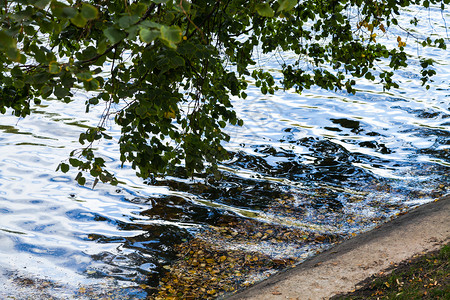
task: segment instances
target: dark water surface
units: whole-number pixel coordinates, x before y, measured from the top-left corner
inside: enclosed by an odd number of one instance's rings
[[[175,288],[174,276],[189,267],[192,274],[211,265],[210,274],[217,268],[227,277],[217,279],[230,285],[215,292],[230,291],[265,277],[278,269],[292,265],[341,240],[370,229],[398,214],[449,193],[450,147],[450,52],[436,49],[417,50],[411,41],[411,53],[429,56],[437,61],[435,82],[429,90],[424,89],[416,73],[418,61],[398,73],[401,89],[382,93],[381,87],[362,80],[358,84],[359,91],[356,95],[312,89],[300,95],[288,91],[265,97],[251,84],[247,100],[235,102],[235,108],[245,123],[243,128],[228,128],[232,141],[226,145],[232,157],[222,165],[223,178],[219,181],[200,175],[192,179],[179,174],[151,184],[138,180],[130,168],[121,169],[116,141],[119,133],[115,127],[109,128],[116,139],[98,145],[99,152],[108,159],[110,167],[124,183],[116,187],[98,184],[95,189],[78,186],[73,179],[76,175],[55,172],[56,166],[78,147],[78,136],[88,126],[95,126],[103,108],[86,116],[83,105],[88,96],[81,94],[69,105],[51,99],[35,107],[32,115],[22,120],[3,114],[0,121],[0,297],[63,298],[94,298],[141,299],[149,295],[167,295],[166,283]],[[450,24],[450,13],[431,10],[429,27],[420,27],[418,33],[447,37],[442,17]],[[278,73],[277,55],[260,57],[261,65]],[[226,273],[218,264],[233,261],[236,265],[235,273]],[[211,260],[204,264],[193,262],[199,250]],[[386,38],[396,44],[396,31]],[[196,278],[198,285],[214,283]],[[290,54],[283,52],[283,59],[290,60]],[[204,295],[217,295],[207,290]],[[236,268],[240,261],[244,269]]]

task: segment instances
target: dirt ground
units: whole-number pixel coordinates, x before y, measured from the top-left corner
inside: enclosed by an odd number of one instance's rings
[[[448,300],[450,296],[450,243],[448,243],[439,250],[429,252],[426,254],[417,256],[402,262],[400,265],[394,265],[392,270],[369,277],[359,284],[364,286],[350,293],[333,296],[331,300],[344,300],[363,299],[372,300],[389,299],[408,300],[412,299],[433,300]]]
[[[232,300],[243,299],[271,300],[294,299],[303,300],[328,299],[337,294],[346,293],[357,289],[360,282],[369,277],[386,271],[390,267],[416,255],[439,249],[443,245],[450,241],[450,195],[436,201],[419,207],[373,230],[346,241],[322,253],[294,268],[275,275],[226,299]]]

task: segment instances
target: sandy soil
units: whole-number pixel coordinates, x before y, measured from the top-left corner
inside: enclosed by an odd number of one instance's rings
[[[294,299],[303,300],[328,299],[334,295],[351,291],[358,288],[357,284],[369,276],[383,272],[391,266],[418,254],[438,249],[442,245],[450,240],[450,195],[437,201],[422,206],[413,210],[408,213],[380,226],[373,230],[346,241],[322,253],[292,269],[277,274],[239,293],[227,298],[229,300],[246,299],[269,300]]]

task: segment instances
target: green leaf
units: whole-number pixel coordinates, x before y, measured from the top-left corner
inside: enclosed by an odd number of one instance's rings
[[[149,43],[153,41],[157,38],[161,36],[161,32],[158,30],[151,30],[144,28],[143,27],[140,31],[139,35],[142,42],[147,43]]]
[[[50,96],[53,91],[53,88],[46,85],[44,85],[39,92],[40,92],[41,96],[44,98],[46,98]]]
[[[185,61],[182,57],[177,55],[178,56],[172,56],[169,58],[171,66],[172,67],[174,68],[183,66],[185,65]]]
[[[92,188],[93,190],[98,183],[99,181],[99,178],[95,178]]]
[[[20,67],[16,66],[10,71],[10,72],[13,77],[21,77],[23,76],[23,72]]]
[[[14,39],[4,31],[0,31],[0,49],[16,48],[16,43]]]
[[[182,38],[182,33],[181,29],[177,26],[173,26],[169,27],[165,26],[162,26],[160,30],[161,32],[161,38],[168,43],[170,47],[174,48],[177,46],[174,44],[181,42]]]
[[[98,80],[96,79],[90,79],[92,80],[83,81],[83,85],[85,89],[85,90],[90,91],[96,90],[98,89],[100,85]]]
[[[104,34],[108,39],[112,43],[114,44],[124,39],[126,36],[125,32],[113,27],[110,27],[104,30]]]
[[[35,84],[41,84],[49,80],[51,77],[47,71],[43,71],[38,73],[37,73],[32,76],[32,82]]]
[[[20,53],[17,48],[7,48],[6,50],[6,54],[8,57],[10,59],[14,61],[20,61],[22,56],[21,57]]]
[[[76,26],[81,28],[85,27],[87,23],[87,19],[80,13],[77,13],[75,17],[70,19],[71,22]]]
[[[54,91],[54,95],[59,98],[63,98],[69,95],[70,94],[69,90],[61,87],[57,86]]]
[[[57,74],[61,71],[61,67],[56,61],[52,61],[51,63],[50,61],[49,68],[49,72],[52,74]]]
[[[120,27],[125,29],[130,27],[131,26],[135,24],[139,21],[140,17],[136,15],[131,15],[133,16],[124,16],[119,19],[118,23]]]
[[[274,12],[273,10],[268,3],[261,3],[256,5],[256,10],[260,16],[267,17],[272,17],[274,16]]]
[[[147,3],[137,3],[138,1],[135,2],[135,3],[130,6],[130,12],[133,14],[141,16],[147,11],[148,7],[148,0],[146,0]],[[140,2],[145,2],[143,1],[139,1]]]
[[[97,55],[98,54],[102,54],[106,51],[107,47],[107,43],[106,39],[103,39],[103,40],[99,42],[96,48]]]
[[[68,18],[72,18],[76,17],[77,13],[78,14],[77,10],[71,7],[66,7],[62,8],[62,16]]]
[[[39,0],[32,4],[36,7],[40,9],[44,9],[50,2],[50,0]]]
[[[128,40],[135,40],[137,35],[138,35],[139,27],[136,25],[132,25],[132,26],[124,30],[128,33],[127,39],[128,37]]]
[[[189,1],[185,0],[179,0],[181,1],[177,1],[177,4],[176,9],[181,12],[183,13],[185,12],[189,13],[191,8],[191,3]],[[181,7],[180,5],[181,3]]]
[[[90,4],[83,3],[83,4],[81,8],[81,12],[82,16],[88,20],[90,20],[97,19],[99,14],[98,11],[98,9],[94,6]]]
[[[139,24],[142,25],[140,26],[147,28],[155,28],[159,29],[163,26],[159,23],[153,22],[154,21],[145,20]]]
[[[60,167],[62,172],[65,173],[67,173],[69,170],[69,165],[65,163],[61,163]]]
[[[100,175],[101,173],[101,168],[100,170],[96,169],[94,169],[94,168],[90,170],[90,174],[94,177],[96,177]]]
[[[27,62],[27,57],[24,55],[19,55],[18,59],[16,61],[23,65],[24,64]]]
[[[37,48],[37,47],[32,51],[35,53],[34,57],[36,60],[38,62],[43,64],[47,62],[47,59],[45,51],[44,52],[43,48]]]
[[[24,27],[24,32],[28,35],[32,35],[36,34],[36,31],[34,27],[32,26],[24,26],[23,29]]]
[[[15,87],[19,89],[22,89],[24,86],[25,85],[23,81],[21,80],[14,80],[13,85]]]
[[[166,3],[170,0],[152,0],[153,3],[159,4],[164,3]]]
[[[86,184],[86,179],[85,178],[81,176],[81,178],[80,176],[77,180],[78,184],[84,186],[85,182]]]
[[[78,11],[74,8],[70,7],[63,3],[52,0],[50,7],[52,12],[55,17],[60,18],[72,18],[76,16],[77,12]]]
[[[74,158],[70,158],[69,161],[72,166],[77,167],[82,165],[82,161],[79,160]]]
[[[93,79],[92,74],[89,72],[79,72],[81,73],[77,73],[76,76],[79,80],[85,81],[89,81]]]
[[[295,6],[298,2],[297,0],[282,0],[278,2],[280,2],[280,5],[277,11],[279,12],[282,11],[288,11],[294,8]]]

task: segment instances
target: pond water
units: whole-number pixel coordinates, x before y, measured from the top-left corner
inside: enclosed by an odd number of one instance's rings
[[[261,95],[255,85],[250,85],[247,100],[235,100],[234,107],[246,125],[227,129],[232,138],[226,146],[232,158],[220,166],[224,177],[218,182],[201,175],[188,179],[180,173],[151,184],[136,178],[130,167],[121,168],[117,146],[118,130],[110,124],[113,140],[99,144],[98,149],[122,183],[116,187],[99,184],[93,190],[89,181],[84,188],[74,181],[75,174],[55,172],[56,166],[78,147],[78,135],[89,126],[95,126],[102,112],[102,106],[85,115],[84,104],[88,96],[80,93],[69,105],[50,99],[35,107],[31,116],[21,120],[6,114],[0,117],[0,298],[13,297],[90,299],[95,298],[140,299],[167,295],[182,290],[185,294],[213,296],[247,285],[278,270],[295,264],[338,242],[367,230],[418,205],[431,201],[449,192],[450,148],[450,51],[414,48],[412,41],[408,46],[412,55],[429,56],[437,61],[435,81],[429,90],[424,89],[417,74],[418,60],[397,74],[401,88],[384,93],[380,86],[360,80],[357,95],[313,89],[299,95],[291,91],[279,92],[274,95]],[[429,20],[416,34],[449,37],[443,22],[450,24],[450,13],[432,9],[424,12],[415,11],[407,12]],[[273,71],[278,79],[278,54],[258,57],[260,65]],[[393,31],[384,39],[393,46],[401,32]],[[290,53],[282,53],[283,59],[290,60]]]

